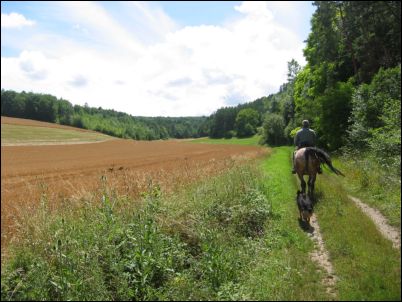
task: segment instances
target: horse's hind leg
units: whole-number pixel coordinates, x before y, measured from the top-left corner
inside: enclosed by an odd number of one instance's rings
[[[315,185],[316,175],[309,175],[308,184],[308,193],[311,199],[314,199],[314,193]]]
[[[304,194],[306,191],[306,183],[303,177],[303,175],[298,174],[299,180],[300,178],[302,193]]]

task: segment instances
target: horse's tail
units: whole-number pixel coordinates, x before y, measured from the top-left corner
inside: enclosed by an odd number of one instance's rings
[[[332,162],[329,155],[327,153],[320,149],[315,147],[307,147],[306,150],[309,154],[310,152],[312,153],[319,159],[321,163],[326,164],[335,174],[345,176],[343,173],[334,167],[333,168]]]

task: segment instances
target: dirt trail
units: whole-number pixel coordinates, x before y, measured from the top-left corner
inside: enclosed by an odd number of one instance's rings
[[[400,231],[393,227],[389,225],[387,220],[379,211],[375,209],[370,207],[357,198],[349,195],[348,196],[366,215],[372,219],[377,228],[385,238],[389,239],[393,244],[393,248],[400,249],[401,244],[400,235]]]
[[[310,254],[311,259],[319,266],[324,273],[325,277],[323,278],[322,282],[326,289],[327,293],[335,299],[337,297],[337,293],[335,287],[338,278],[337,277],[334,272],[334,270],[329,258],[329,254],[324,245],[324,243],[316,216],[313,214],[310,221],[310,228],[308,234],[314,243],[315,249]]]

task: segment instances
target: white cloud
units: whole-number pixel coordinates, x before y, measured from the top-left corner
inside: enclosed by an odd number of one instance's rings
[[[267,3],[263,1],[243,1],[240,6],[235,6],[235,10],[236,10],[244,14],[255,17],[260,17],[265,19],[270,20],[273,18],[272,12],[268,9]]]
[[[1,13],[1,27],[4,28],[19,28],[25,26],[31,26],[35,24],[35,21],[29,20],[27,19],[22,15],[18,13],[14,13],[6,14]]]
[[[64,13],[71,21],[76,20],[75,24],[82,24],[90,29],[91,38],[99,43],[111,45],[115,48],[121,48],[131,52],[135,55],[139,55],[144,51],[138,40],[127,30],[123,27],[119,25],[118,21],[114,20],[102,6],[94,2],[85,1],[75,2],[67,2],[57,3],[63,9]]]
[[[71,28],[78,30],[85,28],[91,35],[92,48],[74,41],[63,43],[63,47],[52,44],[53,40],[39,39],[37,43],[33,41],[30,45],[32,50],[25,49],[18,57],[7,58],[2,57],[1,78],[2,88],[50,93],[69,100],[75,104],[82,104],[86,102],[91,106],[110,108],[136,115],[154,116],[161,115],[177,116],[206,115],[225,105],[249,101],[278,91],[280,85],[286,81],[287,62],[294,58],[303,64],[302,50],[303,44],[302,40],[290,30],[278,24],[268,4],[263,2],[246,2],[234,8],[243,14],[237,19],[219,26],[190,26],[179,29],[173,21],[157,7],[150,6],[144,3],[122,4],[127,10],[127,15],[137,16],[143,26],[126,27],[97,3],[80,2],[76,5],[68,3],[61,4],[65,12],[65,18],[71,18]],[[145,42],[140,36],[144,29],[151,38]],[[100,49],[95,47],[99,43],[106,46]],[[162,27],[158,28],[159,20]]]

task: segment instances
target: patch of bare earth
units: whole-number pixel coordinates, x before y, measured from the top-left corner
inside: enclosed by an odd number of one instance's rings
[[[308,233],[313,242],[314,242],[315,248],[310,254],[311,259],[317,264],[324,273],[324,277],[322,282],[326,289],[327,293],[335,299],[337,295],[335,287],[337,280],[333,267],[330,261],[329,254],[325,247],[318,222],[315,214],[313,214],[310,221],[310,230]]]
[[[395,228],[389,225],[387,219],[377,210],[370,207],[357,198],[349,195],[348,197],[373,221],[375,225],[382,235],[393,243],[393,247],[399,250],[401,245],[400,232],[397,228]]]

